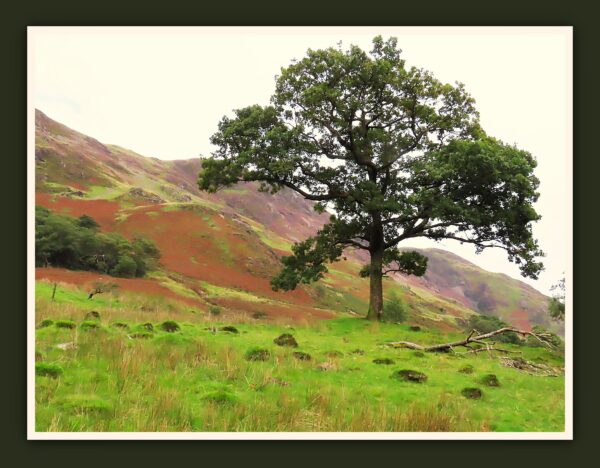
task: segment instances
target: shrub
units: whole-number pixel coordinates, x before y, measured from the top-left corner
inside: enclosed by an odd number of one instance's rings
[[[560,350],[564,349],[564,341],[558,336],[550,332],[542,326],[537,325],[531,328],[533,332],[539,334],[549,333],[551,335],[545,338],[549,343]],[[528,336],[525,342],[526,345],[532,347],[548,347],[544,343],[532,336]]]
[[[58,320],[54,322],[54,326],[58,328],[74,329],[76,327],[76,323],[71,320]]]
[[[472,374],[474,371],[474,367],[471,365],[465,365],[458,370],[458,372],[466,374]]]
[[[127,255],[124,255],[120,257],[118,262],[115,266],[110,273],[115,276],[120,277],[132,277],[136,276],[137,266],[135,260],[131,257]]]
[[[383,320],[387,322],[399,323],[405,321],[407,316],[405,306],[401,299],[397,295],[392,295],[388,301],[384,304],[383,313]]]
[[[35,363],[35,371],[36,375],[40,376],[44,376],[54,378],[56,378],[63,374],[63,368],[55,364],[40,362]]]
[[[209,313],[214,316],[216,316],[220,315],[221,311],[221,308],[217,306],[212,306],[210,307],[209,308]]]
[[[278,346],[293,347],[295,348],[299,346],[292,334],[285,333],[274,339],[274,343],[278,345]]]
[[[481,379],[481,383],[487,386],[492,387],[499,387],[500,383],[496,375],[494,374],[487,374]]]

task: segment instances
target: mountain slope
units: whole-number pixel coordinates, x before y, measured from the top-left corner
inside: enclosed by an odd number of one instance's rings
[[[272,292],[268,280],[279,268],[278,257],[288,251],[292,243],[315,233],[329,216],[313,211],[311,203],[289,190],[270,195],[258,192],[256,184],[240,184],[212,195],[197,190],[196,179],[202,163],[200,159],[166,161],[145,157],[115,145],[106,145],[54,121],[41,112],[36,110],[36,202],[53,210],[76,216],[88,214],[95,218],[104,230],[118,232],[128,237],[141,235],[154,239],[162,253],[162,270],[141,282],[147,286],[137,291],[160,294],[156,288],[160,287],[203,310],[216,305],[228,310],[298,318],[327,318],[343,313],[365,314],[368,300],[368,282],[358,277],[359,262],[354,256],[332,266],[326,279],[320,284],[300,287],[292,292]],[[533,323],[546,323],[545,309],[547,298],[524,283],[502,275],[487,272],[451,253],[436,249],[424,249],[429,259],[429,271],[423,279],[402,277],[386,280],[386,291],[399,294],[408,305],[411,322],[452,330],[462,327],[469,316],[477,312],[499,316],[526,329]],[[91,282],[93,274],[76,275],[63,271],[38,269],[37,278],[59,279],[84,285]],[[122,288],[132,288],[132,284],[122,280]]]

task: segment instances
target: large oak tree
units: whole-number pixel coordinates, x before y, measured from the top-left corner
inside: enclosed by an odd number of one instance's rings
[[[540,218],[532,206],[538,197],[534,158],[527,152],[488,136],[480,126],[473,100],[461,84],[443,84],[426,70],[406,67],[395,38],[384,40],[376,36],[369,54],[356,46],[308,51],[306,57],[281,70],[269,107],[255,105],[237,110],[233,118],[224,116],[211,140],[218,148],[212,158],[205,160],[199,178],[199,188],[210,191],[242,181],[259,181],[261,190],[273,192],[286,187],[317,203],[315,209],[331,211],[330,221],[316,235],[293,245],[293,255],[282,259],[284,269],[271,281],[274,289],[292,290],[299,284],[319,280],[327,270],[325,264],[339,259],[347,247],[369,252],[370,262],[360,273],[371,280],[368,319],[381,319],[383,306],[382,276],[391,272],[424,275],[428,259],[417,252],[399,250],[399,244],[410,238],[453,239],[474,245],[477,251],[493,247],[505,249],[509,260],[519,265],[523,275],[535,278],[543,267],[535,258],[542,255],[531,229],[532,223]]]

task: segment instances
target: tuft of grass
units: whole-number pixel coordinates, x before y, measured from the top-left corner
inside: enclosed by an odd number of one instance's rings
[[[96,321],[92,320],[88,320],[83,322],[80,324],[80,329],[88,331],[95,330],[99,330],[100,326]]]
[[[45,328],[53,325],[54,323],[55,322],[51,319],[45,319],[41,321],[40,321],[37,327],[38,329],[41,328]]]
[[[53,325],[57,328],[73,329],[77,327],[74,321],[70,320],[56,320]]]
[[[235,404],[239,400],[237,396],[232,393],[225,390],[217,390],[206,393],[200,398],[204,401],[206,401],[220,405],[230,405]]]
[[[63,374],[63,368],[58,365],[50,363],[40,362],[35,363],[35,372],[37,376],[56,378]]]
[[[181,328],[179,324],[175,321],[171,320],[163,321],[160,325],[160,329],[167,332],[171,333],[175,332],[180,331]]]
[[[271,355],[270,351],[264,348],[259,347],[255,347],[248,350],[245,354],[245,359],[249,361],[266,361],[270,359]]]

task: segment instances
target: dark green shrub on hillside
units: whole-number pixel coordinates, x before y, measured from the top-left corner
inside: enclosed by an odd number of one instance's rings
[[[168,320],[163,322],[160,324],[160,329],[162,330],[170,333],[175,332],[180,330],[180,327],[178,323],[172,320]]]
[[[537,325],[532,328],[532,332],[539,334],[545,334],[549,332],[550,336],[545,338],[550,344],[559,350],[564,349],[564,341],[558,336],[550,332],[542,326]],[[534,347],[547,347],[547,345],[542,342],[534,337],[528,336],[525,342],[527,346]]]
[[[120,257],[118,262],[115,266],[111,271],[111,274],[118,277],[132,277],[136,276],[137,266],[136,262],[130,256],[124,255]]]
[[[156,268],[160,254],[156,246],[152,241],[141,238],[136,238],[131,242],[119,234],[115,233],[100,233],[98,223],[87,214],[77,218],[53,213],[39,205],[36,209],[36,266],[41,267],[55,266],[73,269],[90,270],[121,277],[142,277],[149,271]]]
[[[406,321],[407,315],[405,305],[399,297],[393,294],[389,299],[384,305],[383,314],[383,321],[397,323]]]
[[[220,307],[216,306],[210,306],[209,311],[210,314],[214,316],[216,316],[220,315],[221,311]]]

